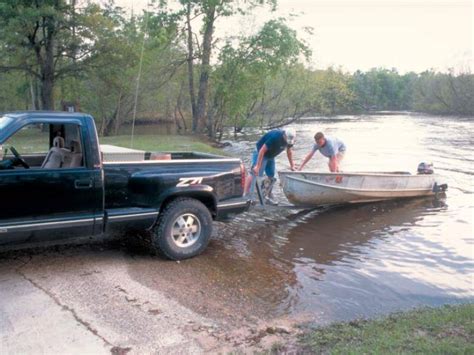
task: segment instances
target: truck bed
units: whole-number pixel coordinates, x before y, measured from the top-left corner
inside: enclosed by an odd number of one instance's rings
[[[215,198],[215,204],[229,199],[242,197],[243,190],[242,181],[242,169],[240,159],[225,157],[206,153],[186,152],[173,152],[157,153],[145,152],[142,159],[124,159],[127,154],[119,156],[112,161],[104,161],[105,189],[105,208],[120,208],[132,205],[145,207],[160,206],[167,198],[166,193],[171,193],[178,190],[192,192],[198,194],[200,190],[210,192]]]
[[[100,147],[104,164],[112,163],[125,162],[129,163],[157,161],[170,160],[199,160],[201,161],[207,159],[229,159],[228,157],[199,152],[151,152],[142,150],[126,148],[112,145],[101,145]]]

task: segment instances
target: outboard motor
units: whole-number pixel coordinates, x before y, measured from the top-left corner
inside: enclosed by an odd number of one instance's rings
[[[421,162],[418,166],[417,170],[418,174],[433,174],[434,172],[432,163],[429,163]]]

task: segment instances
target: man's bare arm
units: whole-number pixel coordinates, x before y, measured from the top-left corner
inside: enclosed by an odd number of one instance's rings
[[[301,171],[309,160],[313,157],[314,153],[313,149],[312,151],[309,152],[304,159],[298,170]]]
[[[338,160],[336,156],[335,155],[331,157],[329,161],[329,168],[331,172],[337,172],[339,171],[338,164]]]
[[[266,144],[264,144],[259,151],[258,156],[257,162],[254,168],[253,167],[253,172],[254,172],[257,177],[261,168],[262,162],[265,154],[268,150]]]
[[[288,160],[290,164],[290,168],[293,172],[295,169],[295,167],[293,159],[293,155],[292,148],[287,148],[287,154]]]

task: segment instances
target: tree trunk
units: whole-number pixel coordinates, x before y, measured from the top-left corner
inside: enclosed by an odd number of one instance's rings
[[[33,80],[35,79],[30,75],[29,76],[30,89],[31,101],[31,108],[32,110],[36,110],[37,109],[36,102],[36,97]]]
[[[187,61],[188,69],[188,77],[189,91],[191,103],[192,115],[192,133],[196,132],[198,128],[198,118],[196,110],[196,103],[194,85],[194,73],[193,58],[194,54],[193,49],[193,35],[191,25],[191,21],[190,17],[191,13],[191,5],[192,4],[188,3],[187,8],[186,18],[187,24],[187,35],[188,57]]]
[[[207,113],[207,131],[208,137],[212,139],[215,138],[214,116],[214,111],[213,109],[209,109]]]
[[[211,6],[206,14],[204,29],[202,55],[201,70],[197,106],[197,112],[198,130],[202,131],[205,125],[208,87],[210,68],[210,60],[212,48],[212,38],[214,29],[215,13],[215,6]],[[208,129],[212,130],[212,122],[207,122]],[[213,116],[209,116],[211,120]]]
[[[122,100],[122,93],[123,89],[121,86],[118,99],[116,115],[115,116],[114,127],[113,131],[114,135],[118,135],[119,129],[121,125],[120,113]]]
[[[41,83],[41,106],[43,110],[54,110],[54,99],[53,95],[54,83],[54,79],[51,74],[46,73],[42,76]]]
[[[48,27],[45,23],[43,27],[43,32],[46,32],[45,45],[45,55],[43,64],[41,67],[41,104],[43,110],[54,110],[54,96],[53,94],[55,77],[54,74],[54,38],[55,32],[54,24],[48,23]],[[49,21],[54,21],[50,19]]]
[[[46,56],[43,67],[41,69],[41,80],[40,84],[41,104],[41,110],[54,110],[54,98],[53,94],[54,86],[54,66],[53,62],[52,47],[49,54],[47,50]]]
[[[185,132],[187,131],[187,127],[185,119],[183,114],[181,110],[182,100],[184,86],[184,82],[182,82],[180,86],[179,94],[177,100],[175,110],[179,115],[182,121],[182,126]],[[181,124],[178,123],[178,127],[181,127]]]
[[[40,100],[40,94],[39,96],[40,89],[40,85],[39,81],[35,78],[34,82],[35,92],[35,99],[34,97],[35,103],[35,108],[36,110],[40,109],[41,105]]]

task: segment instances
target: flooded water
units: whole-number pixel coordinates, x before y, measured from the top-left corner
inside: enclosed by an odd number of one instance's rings
[[[347,116],[307,119],[293,126],[297,132],[294,159],[298,165],[311,148],[314,134],[319,131],[342,139],[348,148],[341,168],[345,171],[407,171],[415,173],[419,162],[432,162],[440,183],[447,183],[449,187],[446,196],[440,199],[428,198],[383,202],[306,211],[270,207],[266,210],[256,209],[238,216],[228,224],[217,223],[212,241],[203,255],[180,263],[158,262],[154,259],[135,259],[129,266],[129,274],[143,284],[160,290],[201,313],[240,321],[282,317],[311,320],[318,323],[372,316],[420,306],[435,306],[448,303],[469,302],[474,301],[474,238],[473,233],[474,189],[473,182],[474,170],[473,119],[400,114],[396,115]],[[228,152],[244,159],[248,166],[251,153],[260,134],[256,132],[233,140]],[[306,170],[328,172],[327,159],[318,152],[307,165]],[[287,169],[289,164],[283,152],[277,159],[277,169]],[[280,187],[275,186],[276,200],[287,202]],[[194,292],[181,292],[185,288]]]
[[[296,163],[300,162],[311,147],[313,134],[317,131],[339,137],[348,146],[343,167],[343,171],[410,171],[414,173],[419,162],[432,162],[441,182],[450,186],[444,199],[427,198],[366,204],[310,211],[282,210],[255,211],[242,215],[219,230],[208,254],[214,254],[214,266],[208,268],[219,268],[220,281],[227,290],[237,287],[243,289],[247,299],[257,303],[263,314],[278,316],[306,316],[320,322],[375,315],[419,306],[472,301],[474,297],[473,178],[473,122],[467,119],[408,115],[389,115],[385,116],[349,116],[332,119],[316,119],[292,126],[298,131],[295,149]],[[243,137],[229,149],[241,156],[250,157],[256,137]],[[327,160],[318,153],[307,166],[308,170],[327,171]],[[286,154],[282,153],[277,159],[277,169],[289,168]],[[276,192],[278,200],[286,201],[279,187]]]

